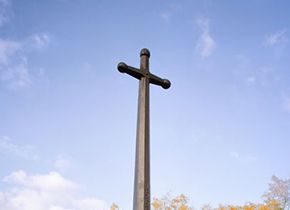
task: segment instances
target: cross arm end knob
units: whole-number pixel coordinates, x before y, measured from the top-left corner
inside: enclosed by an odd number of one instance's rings
[[[171,82],[167,79],[163,79],[155,75],[150,73],[149,75],[149,79],[150,83],[161,86],[162,88],[167,89],[171,86]]]
[[[135,78],[140,80],[144,75],[143,74],[139,69],[129,66],[123,62],[120,62],[117,67],[119,71],[119,72],[124,73],[126,73],[130,75]]]
[[[167,79],[163,79],[163,82],[161,86],[162,86],[162,88],[166,89],[170,88],[171,84],[171,82]]]
[[[119,71],[119,72],[124,73],[126,72],[126,69],[128,69],[127,63],[126,65],[124,62],[120,62],[117,67]]]

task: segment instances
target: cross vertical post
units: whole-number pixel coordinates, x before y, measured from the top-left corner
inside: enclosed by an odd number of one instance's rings
[[[149,104],[149,83],[155,84],[161,86],[165,89],[168,89],[171,85],[169,80],[160,78],[155,75],[151,74],[149,70],[149,63],[150,53],[148,49],[145,48],[140,51],[140,69],[129,66],[122,62],[118,64],[118,70],[122,73],[126,73],[140,80],[139,84],[138,107],[137,122],[136,147],[135,160],[135,168],[134,191],[134,197],[133,210],[150,210],[150,143]]]
[[[149,159],[150,151],[149,116],[149,77],[142,77],[139,83],[138,109],[137,125],[136,146],[135,169],[134,197],[134,210],[144,209],[145,210],[150,209],[150,157]],[[145,72],[145,74],[149,72],[149,59],[150,55],[149,51],[142,50],[140,54],[140,70]]]

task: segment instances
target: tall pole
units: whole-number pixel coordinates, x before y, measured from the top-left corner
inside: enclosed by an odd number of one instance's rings
[[[135,169],[134,197],[134,210],[150,210],[150,149],[149,116],[149,77],[142,77],[139,83],[138,114],[137,127],[136,146]],[[140,68],[145,74],[149,72],[149,59],[150,55],[149,50],[143,49],[140,54]]]
[[[133,210],[150,210],[150,139],[150,135],[149,128],[150,130],[149,117],[149,85],[150,83],[161,86],[165,89],[168,89],[171,85],[169,80],[161,78],[149,72],[149,62],[150,54],[149,50],[145,48],[141,50],[140,55],[140,69],[135,68],[123,63],[118,63],[118,70],[122,73],[126,73],[140,80],[139,83],[138,108],[137,126],[136,145],[135,168],[134,193],[134,197]]]

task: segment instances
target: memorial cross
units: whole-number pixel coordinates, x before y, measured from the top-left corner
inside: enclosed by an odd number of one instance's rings
[[[134,196],[133,210],[150,210],[150,151],[149,128],[149,83],[161,86],[165,89],[169,88],[171,84],[169,80],[161,78],[149,72],[149,60],[150,54],[149,50],[145,48],[141,50],[140,55],[140,69],[135,68],[128,65],[122,62],[118,64],[118,70],[122,73],[126,73],[130,75],[139,80],[138,110],[137,127],[136,143],[135,164]]]

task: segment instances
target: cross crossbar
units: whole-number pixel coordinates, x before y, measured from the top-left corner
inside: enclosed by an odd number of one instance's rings
[[[124,62],[120,62],[117,67],[120,72],[122,73],[126,73],[139,80],[141,80],[142,77],[144,77],[148,78],[150,83],[153,84],[163,87],[164,89],[168,89],[171,85],[170,81],[166,79],[163,79],[149,72],[148,69],[140,69],[133,67],[129,66],[125,63]],[[147,49],[143,49],[140,54],[140,56],[147,56],[148,58],[150,57],[150,53],[142,53],[142,51],[146,51],[147,50],[149,52]]]

